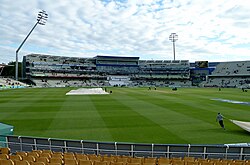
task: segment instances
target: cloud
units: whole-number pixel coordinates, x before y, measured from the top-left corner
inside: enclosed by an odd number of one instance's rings
[[[169,35],[173,32],[178,33],[179,39],[176,43],[176,59],[187,59],[191,61],[201,60],[218,61],[225,61],[233,59],[238,60],[249,60],[249,52],[250,40],[247,34],[249,34],[250,5],[245,1],[224,0],[220,1],[212,0],[189,0],[185,1],[175,0],[116,0],[90,0],[76,1],[64,0],[59,3],[46,0],[36,0],[32,1],[20,0],[13,3],[7,0],[2,0],[0,10],[0,32],[1,36],[0,41],[0,62],[7,62],[15,60],[15,51],[36,22],[36,15],[39,10],[43,9],[47,11],[49,15],[48,21],[45,26],[38,25],[26,42],[20,51],[20,56],[30,53],[40,53],[56,55],[83,57],[92,57],[98,54],[111,55],[134,56],[138,56],[142,59],[173,59],[172,44],[169,40]]]

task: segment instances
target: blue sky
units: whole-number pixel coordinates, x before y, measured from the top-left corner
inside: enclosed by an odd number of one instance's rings
[[[58,1],[44,0],[20,0],[16,1],[4,0],[0,0],[0,63],[6,63],[10,61],[15,61],[15,52],[28,33],[36,22],[37,13],[41,10],[46,10],[49,16],[46,26],[38,25],[21,49],[19,53],[19,61],[21,61],[23,56],[32,53],[36,53],[65,56],[80,57],[93,57],[97,55],[132,56],[140,57],[143,60],[151,59],[158,60],[173,60],[172,44],[169,40],[169,35],[174,32],[178,34],[178,40],[176,43],[176,59],[181,60],[200,61],[198,60],[219,61],[231,61],[250,60],[250,1],[240,0],[134,0],[70,0],[62,0]]]

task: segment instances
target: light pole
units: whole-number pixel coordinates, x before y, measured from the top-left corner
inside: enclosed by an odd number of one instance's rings
[[[175,33],[171,33],[170,37],[169,35],[169,41],[170,39],[173,43],[173,47],[174,61],[175,59],[175,41],[179,40],[178,39],[178,35]]]
[[[37,25],[37,24],[44,25],[45,25],[46,21],[47,21],[48,15],[46,12],[46,11],[43,10],[39,12],[37,17],[37,21],[36,23],[28,34],[23,41],[16,51],[16,66],[15,79],[18,80],[18,53],[21,48],[27,39],[30,35]]]

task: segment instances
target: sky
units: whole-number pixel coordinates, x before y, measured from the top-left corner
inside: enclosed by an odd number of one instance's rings
[[[99,55],[121,56],[132,57],[140,57],[140,60],[174,60],[173,44],[169,39],[170,33],[177,33],[178,39],[175,43],[175,60],[204,61],[216,62],[219,61],[237,61],[250,60],[250,1],[244,0],[133,0],[60,0],[56,1],[48,0],[20,0],[16,1],[8,0],[0,0],[0,63],[6,63],[16,60],[15,52],[36,22],[38,11],[45,10],[48,14],[48,19],[45,25],[37,25],[32,33],[19,51],[19,61],[22,61],[22,57],[28,54],[35,53],[60,56],[89,58]]]

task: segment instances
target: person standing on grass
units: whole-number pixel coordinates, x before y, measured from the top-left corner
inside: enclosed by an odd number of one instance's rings
[[[224,123],[223,124],[223,119],[224,117],[220,114],[222,113],[218,113],[217,116],[216,121],[218,121],[221,127],[225,130]]]

